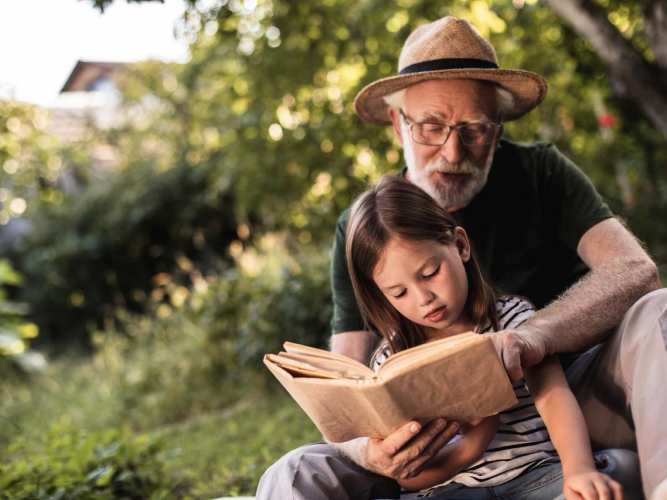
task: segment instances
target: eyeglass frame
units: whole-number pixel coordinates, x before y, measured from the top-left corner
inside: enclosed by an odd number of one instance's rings
[[[471,124],[472,123],[466,123],[458,125],[451,125],[435,122],[419,122],[409,123],[406,115],[402,109],[399,109],[400,114],[410,131],[410,136],[413,141],[418,144],[428,146],[444,146],[451,135],[452,130],[456,130],[462,143],[467,147],[476,147],[487,146],[494,143],[499,129],[504,124],[501,122],[483,122]],[[447,133],[442,143],[434,144],[419,142],[414,137],[413,126],[418,125],[424,125],[427,124],[447,127]],[[458,130],[466,127],[470,125],[491,125],[494,127],[493,134],[493,139],[488,142],[481,144],[467,144]]]

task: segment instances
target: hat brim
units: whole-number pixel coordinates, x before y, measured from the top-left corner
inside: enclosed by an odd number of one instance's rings
[[[368,85],[357,94],[354,105],[357,115],[363,120],[370,123],[380,125],[390,125],[391,121],[388,112],[388,106],[383,98],[388,95],[423,81],[432,80],[472,79],[494,82],[512,94],[514,98],[514,106],[503,115],[505,121],[514,120],[524,115],[542,102],[547,92],[547,83],[541,76],[535,73],[523,70],[488,68],[490,69],[466,69],[457,69],[428,71],[390,77],[379,80]]]

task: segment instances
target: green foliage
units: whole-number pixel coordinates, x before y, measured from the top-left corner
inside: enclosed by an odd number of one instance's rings
[[[182,471],[191,487],[187,492],[195,498],[215,498],[221,496],[254,495],[261,476],[268,467],[286,453],[304,444],[323,440],[321,435],[310,419],[275,380],[272,385],[278,392],[274,394],[263,394],[261,398],[247,399],[228,412],[207,414],[184,425],[173,427],[165,435],[165,445],[179,448],[182,452],[167,464],[169,470]]]
[[[104,367],[120,413],[135,426],[146,428],[166,422],[182,421],[195,415],[225,406],[235,401],[253,387],[261,387],[268,375],[262,364],[263,355],[268,352],[277,352],[286,340],[324,347],[330,331],[331,303],[329,289],[327,260],[319,255],[300,255],[299,265],[295,256],[288,257],[272,237],[263,244],[273,247],[268,253],[241,252],[239,268],[206,281],[200,278],[191,293],[181,287],[180,292],[172,291],[173,295],[186,294],[180,306],[154,303],[155,311],[149,316],[124,313],[117,313],[115,331],[97,331],[92,336],[97,352],[95,356]],[[244,265],[257,275],[248,274]],[[170,289],[171,283],[163,283],[163,287]]]
[[[65,195],[60,185],[60,178],[66,166],[70,174],[84,183],[88,177],[84,166],[87,156],[86,151],[97,143],[92,137],[86,136],[84,143],[64,144],[49,131],[48,127],[51,116],[49,112],[36,106],[14,101],[0,100],[0,225],[6,225],[11,218],[30,216],[40,206],[46,207],[56,205],[62,201]]]
[[[38,336],[38,328],[32,323],[26,320],[28,309],[26,305],[9,300],[6,286],[18,286],[22,284],[23,280],[20,274],[15,271],[7,259],[0,259],[0,376],[7,376],[16,369],[27,371],[34,371],[43,369],[45,365],[45,359],[41,354],[28,348],[29,340]]]
[[[165,458],[162,449],[162,439],[158,436],[133,436],[129,430],[108,430],[103,432],[87,433],[72,427],[54,426],[49,433],[44,450],[36,449],[31,445],[20,440],[13,443],[0,466],[0,499],[47,499],[51,500],[82,499],[158,499],[171,497],[177,484],[175,479],[166,475],[164,469]]]
[[[70,195],[62,204],[41,211],[32,219],[33,229],[15,250],[15,257],[28,280],[23,292],[22,299],[31,304],[33,318],[50,340],[74,340],[80,342],[86,338],[91,325],[101,327],[105,318],[112,317],[117,306],[140,312],[155,283],[164,275],[180,275],[183,284],[190,284],[189,272],[195,264],[203,271],[224,266],[225,248],[234,233],[234,220],[230,218],[231,197],[227,191],[212,197],[205,196],[211,170],[204,168],[194,169],[187,165],[175,167],[165,172],[158,171],[153,163],[147,162],[117,173],[106,183],[97,183],[82,193]]]
[[[119,309],[105,329],[93,332],[91,339],[96,351],[88,361],[74,354],[54,360],[46,371],[27,380],[0,380],[0,449],[15,440],[18,435],[29,435],[38,440],[54,422],[63,422],[92,430],[121,425],[147,431],[159,426],[180,422],[226,407],[273,382],[261,361],[265,353],[278,351],[284,341],[290,340],[323,347],[328,336],[331,309],[326,252],[294,252],[289,255],[274,234],[259,244],[264,251],[235,248],[238,268],[220,276],[198,277],[191,291],[172,281],[164,281],[156,290],[172,296],[173,302],[156,301],[147,305],[147,316]]]

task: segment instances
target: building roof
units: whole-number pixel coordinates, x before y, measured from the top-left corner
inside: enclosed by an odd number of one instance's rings
[[[78,61],[66,82],[60,92],[89,91],[94,90],[93,85],[100,80],[111,75],[116,70],[128,66],[124,63],[112,62],[100,62]]]

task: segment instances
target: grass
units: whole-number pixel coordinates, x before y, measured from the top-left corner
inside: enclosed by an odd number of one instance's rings
[[[223,496],[254,495],[259,479],[266,468],[287,452],[303,444],[321,439],[318,431],[306,415],[274,380],[267,385],[251,369],[236,387],[208,385],[187,387],[191,393],[188,399],[183,399],[183,388],[174,389],[175,395],[168,392],[148,394],[149,402],[136,393],[129,398],[121,390],[127,386],[114,384],[107,371],[99,369],[94,359],[79,358],[59,361],[51,366],[48,374],[30,380],[0,381],[0,464],[7,459],[7,452],[17,442],[38,454],[45,450],[49,431],[54,426],[72,425],[87,432],[128,427],[134,435],[161,434],[166,476],[177,479],[178,487],[172,491],[176,498],[208,499]],[[128,411],[127,403],[137,400],[141,406]],[[145,407],[150,410],[142,421],[142,411]],[[161,408],[164,419],[161,423],[157,420]],[[180,407],[169,408],[172,403]]]
[[[233,410],[208,414],[183,424],[165,428],[167,448],[179,449],[181,453],[167,464],[176,473],[185,473],[185,480],[191,484],[190,493],[194,498],[213,498],[223,496],[235,496],[254,495],[259,480],[265,469],[286,453],[302,444],[321,440],[321,436],[310,420],[289,396],[282,391],[278,394],[257,396],[240,402]]]

